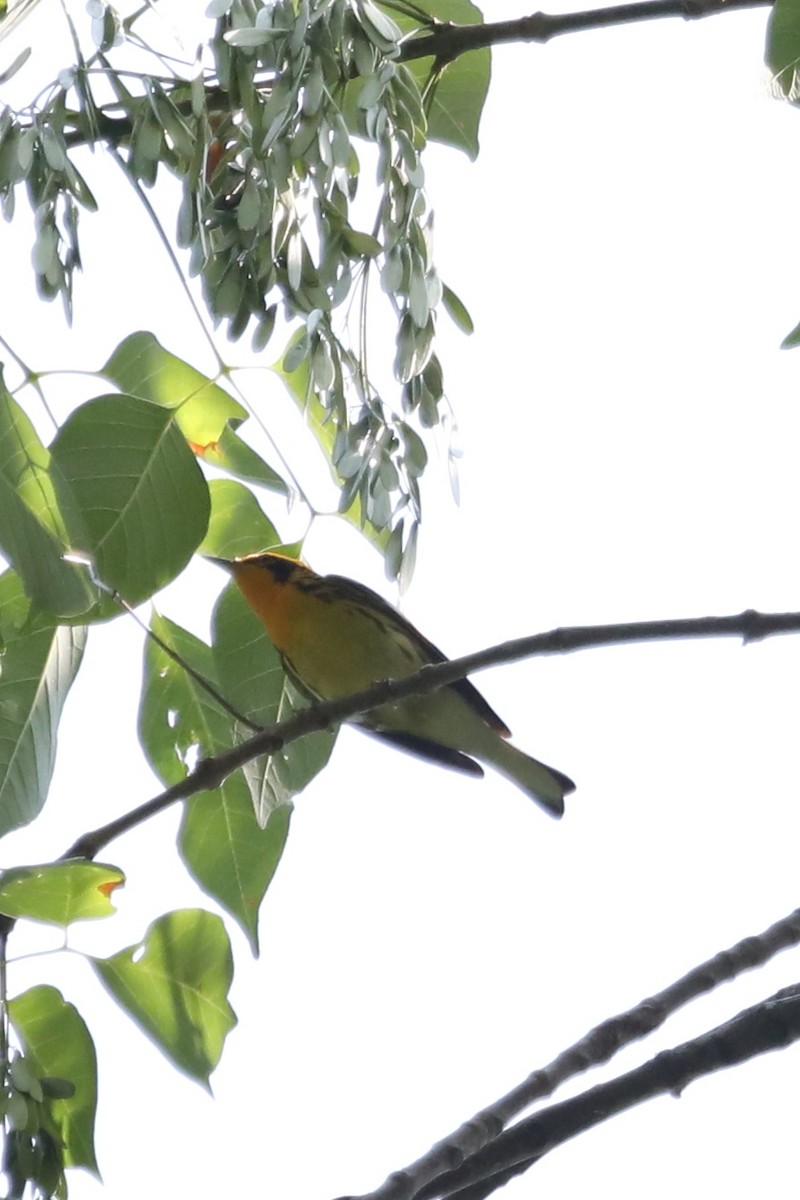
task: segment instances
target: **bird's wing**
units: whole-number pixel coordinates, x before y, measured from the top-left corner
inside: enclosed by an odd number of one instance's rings
[[[483,778],[484,772],[481,766],[475,760],[460,752],[410,733],[398,731],[387,731],[373,729],[356,721],[357,726],[365,732],[425,760]]]
[[[399,631],[418,648],[422,660],[426,663],[439,663],[448,661],[447,656],[417,630],[414,626],[373,590],[353,580],[337,575],[323,577],[336,585],[337,589],[350,594],[355,602],[372,609],[377,609],[386,623]],[[449,684],[487,725],[502,737],[510,737],[510,731],[472,683],[466,678]],[[437,757],[435,761],[443,761]]]

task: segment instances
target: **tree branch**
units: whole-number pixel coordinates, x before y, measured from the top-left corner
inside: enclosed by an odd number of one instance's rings
[[[432,56],[441,66],[472,50],[487,48],[504,43],[531,42],[545,43],[558,35],[670,17],[692,20],[729,11],[758,7],[771,7],[774,0],[640,0],[636,2],[589,10],[560,14],[534,13],[528,16],[511,20],[462,26],[444,23],[432,33],[411,37],[401,45],[401,61],[409,61]]]
[[[687,1085],[702,1077],[770,1051],[781,1049],[800,1039],[800,984],[784,989],[701,1036],[659,1054],[641,1066],[566,1101],[555,1104],[520,1122],[455,1170],[416,1193],[414,1200],[433,1200],[437,1196],[451,1200],[481,1200],[563,1142],[644,1101],[665,1094],[679,1096]]]
[[[106,825],[81,836],[62,856],[92,858],[111,841],[178,801],[218,786],[229,774],[260,755],[276,753],[291,742],[312,732],[331,728],[385,703],[395,704],[408,697],[422,695],[491,666],[539,655],[556,654],[608,645],[661,640],[734,636],[747,642],[778,634],[800,632],[800,613],[763,614],[748,609],[739,615],[557,628],[550,632],[517,639],[453,660],[424,666],[421,670],[400,680],[383,681],[355,695],[313,705],[287,720],[268,727],[239,745],[201,762],[186,778],[157,796]]]
[[[506,1124],[532,1103],[549,1095],[561,1084],[593,1067],[609,1061],[620,1049],[646,1036],[662,1025],[671,1015],[697,997],[751,969],[764,964],[781,951],[800,944],[800,908],[756,935],[747,937],[698,966],[660,992],[642,1001],[636,1006],[601,1023],[544,1067],[531,1073],[528,1078],[506,1095],[477,1114],[411,1165],[395,1172],[376,1190],[360,1200],[413,1200],[421,1194],[438,1194],[439,1178],[461,1166],[498,1138]]]
[[[465,25],[439,21],[430,32],[410,35],[400,43],[398,60],[406,63],[431,56],[440,67],[471,51],[508,43],[531,42],[545,43],[560,35],[672,17],[693,20],[726,12],[759,7],[772,7],[774,0],[637,0],[635,2],[561,14],[535,13],[512,20]],[[75,128],[65,130],[65,144],[70,148],[96,141],[106,142],[119,148],[132,136],[132,122],[129,116],[111,116],[119,107],[119,103],[96,107],[92,131],[87,131],[79,120]],[[209,110],[230,111],[231,101],[228,93],[215,82],[205,88]],[[191,112],[190,100],[177,100],[177,111]]]

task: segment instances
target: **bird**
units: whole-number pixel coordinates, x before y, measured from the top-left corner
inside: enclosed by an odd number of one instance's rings
[[[309,700],[331,700],[362,691],[381,681],[401,679],[429,664],[446,662],[446,656],[378,593],[355,581],[339,575],[320,575],[300,561],[272,551],[229,559],[207,557],[231,573],[245,600],[256,614],[280,656],[286,673]],[[470,681],[463,679],[429,693],[386,704],[351,719],[352,723],[378,738],[426,760],[476,776],[484,776],[480,761],[494,768],[555,817],[563,816],[565,796],[576,788],[571,779],[509,743],[510,731]]]

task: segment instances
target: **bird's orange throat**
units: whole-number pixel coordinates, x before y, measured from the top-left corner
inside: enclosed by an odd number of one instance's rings
[[[262,621],[272,642],[280,652],[288,651],[296,619],[298,600],[302,598],[299,590],[289,579],[276,579],[268,568],[256,563],[241,562],[234,565],[234,574],[237,583],[248,603]]]

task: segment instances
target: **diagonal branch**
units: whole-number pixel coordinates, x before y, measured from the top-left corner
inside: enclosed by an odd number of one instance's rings
[[[432,32],[411,37],[401,45],[400,57],[403,62],[432,56],[442,66],[471,50],[482,49],[505,43],[530,42],[545,43],[559,35],[671,17],[692,20],[729,11],[759,7],[771,7],[774,0],[637,0],[637,2],[563,14],[534,13],[522,18],[462,26],[444,22]]]
[[[506,1095],[474,1116],[410,1166],[394,1172],[379,1188],[360,1200],[412,1200],[422,1194],[430,1196],[439,1194],[440,1178],[467,1163],[499,1137],[505,1125],[533,1102],[550,1095],[559,1085],[591,1068],[609,1061],[619,1050],[648,1035],[663,1024],[671,1015],[698,997],[745,972],[765,963],[781,951],[800,944],[800,908],[758,934],[747,937],[698,966],[660,992],[642,1001],[634,1007],[601,1023],[544,1067],[531,1073],[528,1078]]]
[[[79,837],[62,857],[93,857],[110,842],[178,801],[218,786],[229,774],[260,755],[276,753],[291,742],[311,732],[328,729],[380,705],[431,692],[485,668],[538,655],[554,654],[609,645],[662,640],[734,636],[747,642],[778,634],[800,633],[800,612],[764,614],[749,609],[734,616],[679,619],[559,628],[545,633],[517,639],[441,664],[430,664],[404,679],[384,681],[355,695],[313,705],[283,722],[268,727],[239,745],[201,762],[186,778],[157,796],[106,825]]]
[[[800,986],[794,984],[699,1037],[657,1055],[648,1062],[608,1082],[596,1086],[571,1099],[553,1105],[519,1123],[457,1169],[416,1194],[415,1200],[434,1200],[435,1196],[455,1200],[480,1200],[522,1172],[560,1144],[618,1114],[659,1095],[679,1096],[687,1085],[704,1076],[741,1063],[766,1052],[781,1049],[800,1039]]]

